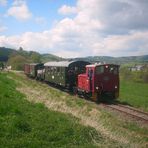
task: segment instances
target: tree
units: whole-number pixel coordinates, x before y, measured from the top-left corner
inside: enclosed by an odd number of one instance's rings
[[[21,47],[19,47],[19,51],[23,51],[23,48]]]
[[[24,64],[28,62],[28,60],[24,57],[20,55],[14,55],[16,56],[11,56],[8,61],[8,65],[11,65],[12,67],[12,69],[17,70],[23,70],[24,68]]]
[[[32,61],[35,63],[40,63],[41,61],[41,55],[39,53],[35,52],[32,51],[31,53],[31,57],[30,55]]]
[[[4,63],[2,62],[0,62],[0,69],[3,69],[4,67]]]

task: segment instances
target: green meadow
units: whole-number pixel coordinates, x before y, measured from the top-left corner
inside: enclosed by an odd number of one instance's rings
[[[121,68],[120,73],[120,94],[119,101],[121,101],[123,103],[128,104],[135,107],[139,108],[143,110],[148,111],[148,72],[146,68],[144,71],[130,71],[126,68]]]
[[[148,84],[144,83],[140,83],[131,81],[127,81],[121,80],[120,89],[120,94],[119,101],[123,103],[128,104],[135,107],[139,108],[143,110],[148,111]]]

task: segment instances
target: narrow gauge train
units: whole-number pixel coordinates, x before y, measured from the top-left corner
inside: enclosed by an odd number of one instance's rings
[[[25,64],[25,66],[24,71],[27,76],[40,80],[52,83],[67,88],[77,94],[80,95],[86,96],[90,98],[94,101],[99,101],[102,95],[105,95],[110,96],[115,99],[118,98],[119,94],[119,65],[111,64],[90,64],[89,62],[83,61],[63,61],[59,62],[48,62],[43,65],[44,64]]]

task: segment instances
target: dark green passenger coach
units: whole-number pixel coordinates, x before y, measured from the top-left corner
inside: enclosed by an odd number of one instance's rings
[[[84,61],[61,61],[59,62],[48,62],[44,64],[45,72],[45,81],[59,85],[66,87],[69,87],[67,88],[71,89],[75,86],[77,86],[77,79],[79,74],[84,73],[85,73],[85,66],[91,63]]]

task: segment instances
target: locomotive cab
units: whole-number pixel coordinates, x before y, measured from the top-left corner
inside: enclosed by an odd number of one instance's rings
[[[78,77],[78,93],[82,93],[89,96],[95,101],[99,100],[103,95],[111,96],[113,98],[118,98],[119,94],[119,67],[118,65],[110,64],[104,64],[98,65],[100,64],[95,64],[93,65],[87,65],[86,68],[86,73],[84,74],[80,74]]]

